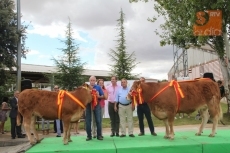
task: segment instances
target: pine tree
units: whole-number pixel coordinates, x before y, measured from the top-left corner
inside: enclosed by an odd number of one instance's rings
[[[58,59],[53,58],[54,61],[57,67],[57,72],[54,76],[54,83],[58,85],[63,89],[70,90],[68,91],[75,89],[73,88],[82,84],[84,80],[83,79],[82,72],[83,74],[84,70],[83,68],[85,63],[81,63],[81,61],[79,57],[77,56],[79,49],[78,44],[76,44],[74,39],[73,38],[73,31],[71,27],[71,23],[69,19],[69,22],[67,26],[66,34],[66,38],[65,40],[61,40],[61,42],[65,44],[66,48],[59,49],[65,54]]]
[[[126,50],[126,45],[125,34],[124,21],[125,15],[122,10],[118,13],[120,13],[120,18],[116,21],[118,22],[117,29],[119,32],[118,37],[117,41],[116,39],[117,45],[116,50],[111,49],[111,53],[109,53],[109,55],[114,63],[114,64],[109,65],[111,66],[112,75],[116,75],[118,78],[119,79],[125,78],[128,79],[132,79],[136,76],[131,73],[138,63],[136,63],[136,59],[133,51],[130,55]]]
[[[14,1],[12,0],[0,0],[0,52],[0,94],[1,92],[0,97],[8,94],[8,90],[11,85],[12,81],[12,78],[15,82],[15,76],[12,76],[11,72],[15,66],[16,68],[17,66],[16,62],[17,56],[17,44],[19,40],[20,36],[22,40],[22,56],[26,56],[25,55],[27,51],[25,44],[26,34],[25,36],[26,31],[25,31],[27,27],[22,25],[20,31],[18,31],[17,26],[17,15],[15,12],[14,7],[15,9]]]

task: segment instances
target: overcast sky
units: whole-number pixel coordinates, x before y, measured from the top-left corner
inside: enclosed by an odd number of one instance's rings
[[[66,27],[70,18],[74,32],[74,37],[79,45],[79,54],[83,62],[87,63],[86,68],[101,70],[109,70],[108,64],[112,64],[108,55],[111,49],[115,49],[118,31],[116,29],[117,21],[115,20],[119,19],[121,7],[125,15],[125,31],[127,50],[130,53],[134,51],[137,61],[141,63],[134,69],[133,73],[139,73],[143,76],[160,80],[167,79],[167,73],[173,65],[173,51],[171,46],[162,47],[159,45],[160,38],[154,32],[157,28],[160,32],[159,24],[164,22],[162,18],[160,18],[154,23],[147,21],[148,16],[150,18],[156,15],[156,13],[153,8],[153,2],[143,3],[144,2],[133,3],[129,3],[129,0],[21,0],[22,23],[30,25],[28,31],[27,47],[32,51],[27,56],[27,60],[23,59],[22,63],[45,65],[54,65],[52,57],[57,58],[61,53],[61,51],[57,49],[63,47],[63,43],[61,43],[59,39],[64,39]]]

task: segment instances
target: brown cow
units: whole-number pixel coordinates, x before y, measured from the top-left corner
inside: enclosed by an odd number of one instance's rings
[[[179,87],[177,91],[181,90],[183,94],[181,98],[179,95],[179,91],[177,95],[174,86],[169,86],[169,82],[156,83],[152,82],[142,83],[139,81],[135,81],[132,86],[131,89],[137,92],[142,89],[142,94],[143,98],[148,104],[151,110],[153,115],[159,119],[164,121],[166,129],[166,133],[165,138],[174,139],[174,132],[173,128],[174,116],[178,113],[185,113],[189,114],[199,109],[201,113],[202,118],[202,122],[198,132],[196,135],[201,135],[202,131],[210,116],[213,121],[212,133],[208,136],[214,137],[218,123],[218,121],[222,116],[222,110],[220,104],[220,93],[218,84],[209,79],[200,79],[202,80],[190,81],[184,81],[178,82],[174,81],[175,85]],[[132,98],[129,93],[127,97],[128,99]]]
[[[56,92],[39,90],[29,89],[28,89],[21,92],[18,99],[18,105],[19,111],[23,117],[23,123],[29,140],[32,145],[36,143],[34,139],[32,139],[31,133],[30,129],[33,132],[37,142],[40,142],[40,140],[37,133],[35,129],[35,120],[36,116],[38,116],[45,119],[50,120],[58,119],[58,104],[57,106],[58,93]],[[71,123],[80,119],[84,111],[83,107],[87,105],[88,103],[92,101],[92,97],[91,92],[88,88],[82,87],[78,87],[75,91],[69,92],[72,96],[78,99],[83,105],[81,106],[78,104],[65,93],[63,99],[63,101],[60,115],[60,119],[62,119],[64,128],[63,142],[64,144],[68,144],[68,142],[71,142],[70,135]]]

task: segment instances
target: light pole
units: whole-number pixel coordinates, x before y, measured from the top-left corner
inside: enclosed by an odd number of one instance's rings
[[[18,41],[17,48],[17,90],[20,91],[21,91],[21,36],[20,36]],[[20,31],[21,29],[21,17],[20,4],[20,0],[17,0],[17,30]]]

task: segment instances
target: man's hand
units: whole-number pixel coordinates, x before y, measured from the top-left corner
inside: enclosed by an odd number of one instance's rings
[[[136,110],[135,109],[135,105],[132,105],[132,111]]]
[[[100,96],[98,91],[95,93],[97,93],[97,97],[99,97]]]

